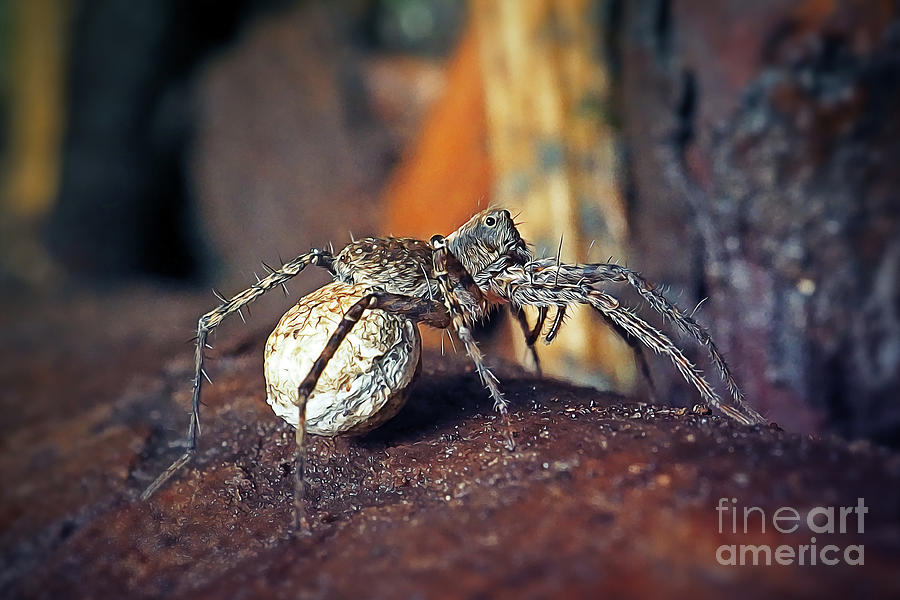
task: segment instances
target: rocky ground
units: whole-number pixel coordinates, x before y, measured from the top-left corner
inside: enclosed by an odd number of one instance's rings
[[[187,331],[208,300],[155,288],[38,302],[5,298],[0,369],[3,419],[0,423],[0,596],[7,598],[55,597],[535,597],[552,595],[621,597],[896,596],[900,591],[900,456],[866,443],[788,434],[775,426],[749,430],[720,418],[541,379],[510,365],[497,370],[511,401],[518,449],[504,451],[491,404],[465,361],[431,352],[406,408],[384,428],[357,440],[314,440],[310,457],[314,530],[304,538],[291,536],[292,430],[271,413],[263,398],[262,347],[270,322],[255,312],[249,327],[233,326],[214,340],[213,386],[206,387],[201,444],[196,460],[148,502],[139,500],[140,492],[180,451],[170,445],[184,435],[192,360]],[[778,507],[855,506],[861,497],[868,508],[864,533],[831,534],[816,535],[806,527],[783,535],[752,520],[749,534],[720,533],[716,504],[723,497],[773,513]],[[715,557],[720,544],[808,545],[814,535],[819,546],[865,544],[865,566],[720,566]]]

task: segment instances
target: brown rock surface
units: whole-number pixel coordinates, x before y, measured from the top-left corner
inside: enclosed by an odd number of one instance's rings
[[[263,403],[262,344],[271,323],[257,315],[247,327],[223,328],[210,371],[216,385],[206,387],[203,434],[197,459],[147,503],[137,500],[141,489],[178,453],[167,445],[181,438],[185,424],[192,351],[183,341],[205,299],[152,289],[121,294],[32,303],[4,299],[2,382],[3,435],[0,456],[0,597],[388,597],[573,596],[656,597],[845,596],[851,592],[880,596],[900,593],[900,455],[865,444],[787,434],[774,427],[748,430],[717,417],[685,413],[555,381],[542,381],[511,367],[498,369],[510,399],[519,448],[511,453],[502,449],[491,404],[464,360],[432,354],[406,408],[382,429],[356,440],[314,440],[310,460],[315,523],[311,537],[290,537],[292,431]],[[855,505],[861,496],[869,507],[864,534],[820,535],[817,543],[865,544],[865,566],[721,567],[714,558],[719,544],[807,544],[812,533],[719,534],[715,506],[720,497],[736,497],[740,506],[760,506],[770,515],[779,506]]]

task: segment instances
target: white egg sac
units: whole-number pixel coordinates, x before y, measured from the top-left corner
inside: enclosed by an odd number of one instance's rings
[[[360,434],[375,428],[394,416],[405,403],[408,389],[418,373],[421,365],[421,338],[416,324],[406,317],[375,309],[365,311],[329,361],[308,401],[306,412],[306,431],[312,434],[326,436]],[[368,288],[333,282],[307,295],[282,316],[266,343],[264,368],[267,385],[267,401],[276,414],[296,428],[298,423],[297,395],[299,385],[309,372],[347,311],[368,292]]]

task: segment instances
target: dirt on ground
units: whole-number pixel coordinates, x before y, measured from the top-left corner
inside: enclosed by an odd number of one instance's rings
[[[144,487],[179,454],[187,422],[192,362],[189,325],[209,301],[167,290],[141,289],[130,292],[44,301],[4,300],[0,474],[0,596],[5,598],[126,597],[216,598],[285,597],[618,597],[896,597],[900,591],[900,455],[869,444],[786,433],[776,426],[747,429],[716,415],[665,406],[540,378],[511,365],[498,365],[497,372],[510,401],[518,449],[507,451],[490,401],[464,357],[429,353],[406,408],[386,426],[359,439],[313,439],[309,459],[313,533],[296,537],[291,530],[293,431],[265,405],[261,355],[269,321],[258,316],[217,336],[210,371],[215,384],[204,389],[203,433],[196,459],[147,502],[138,498]],[[722,566],[716,559],[722,545],[837,545],[838,565]],[[867,508],[863,534],[851,514],[846,533],[817,534],[804,524],[793,534],[775,531],[771,517],[779,507],[794,507],[804,519],[814,507],[857,506],[862,497]],[[841,553],[850,545],[864,545],[864,566],[847,565]],[[744,533],[743,507],[759,507],[768,520],[762,533],[758,510]],[[721,498],[738,512],[716,512]]]

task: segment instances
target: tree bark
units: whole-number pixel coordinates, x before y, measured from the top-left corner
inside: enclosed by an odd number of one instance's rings
[[[709,296],[701,314],[726,349],[752,402],[785,427],[803,431],[826,429],[888,441],[900,430],[900,410],[891,397],[900,386],[900,169],[900,111],[900,23],[895,2],[814,2],[696,3],[640,0],[621,4],[619,30],[622,102],[633,196],[629,208],[636,250],[646,274],[692,292],[694,301]]]

